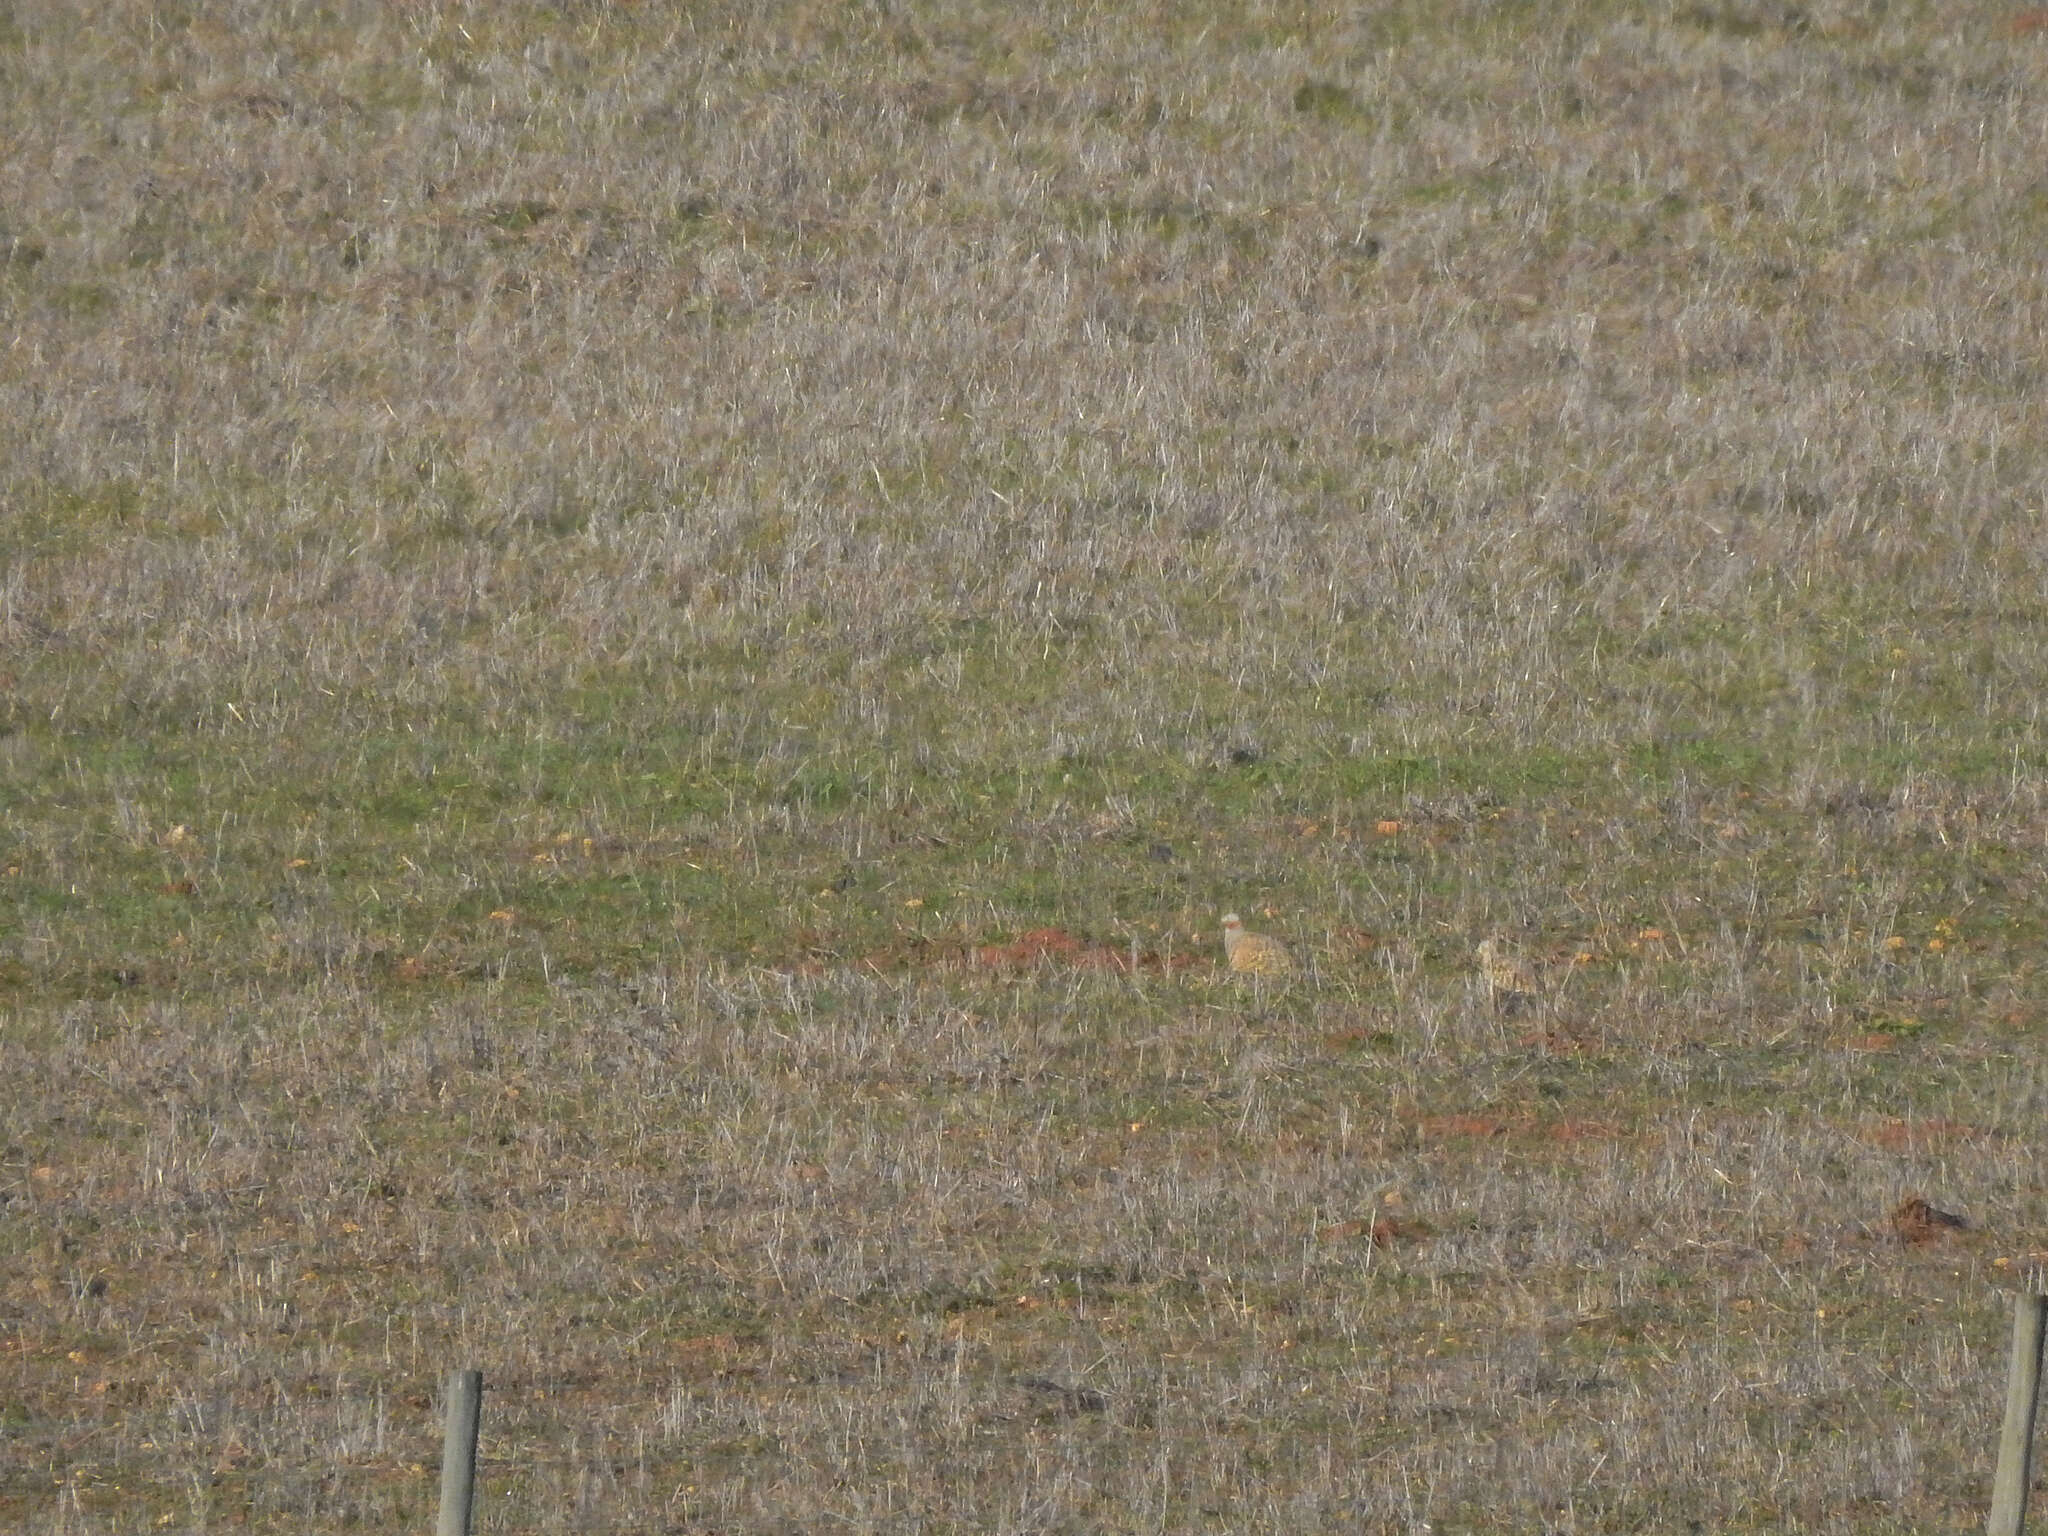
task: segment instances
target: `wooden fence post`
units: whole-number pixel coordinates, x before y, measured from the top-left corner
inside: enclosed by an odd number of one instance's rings
[[[480,1370],[458,1370],[451,1373],[447,1383],[447,1400],[437,1536],[470,1536],[473,1508],[475,1468],[479,1433],[482,1375]]]
[[[2029,1272],[2026,1285],[2016,1296],[2007,1399],[1987,1536],[2022,1536],[2031,1480],[2032,1450],[2045,1336],[2048,1330],[2048,1300],[2041,1271]]]

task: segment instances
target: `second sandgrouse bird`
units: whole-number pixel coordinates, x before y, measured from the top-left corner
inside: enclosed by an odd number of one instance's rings
[[[1476,959],[1491,1002],[1498,1008],[1515,1009],[1535,1001],[1539,994],[1539,982],[1531,966],[1510,942],[1491,936],[1477,946]]]
[[[1289,975],[1294,969],[1293,957],[1284,944],[1270,936],[1246,930],[1238,913],[1229,913],[1223,917],[1223,937],[1227,964],[1231,971],[1263,976]]]

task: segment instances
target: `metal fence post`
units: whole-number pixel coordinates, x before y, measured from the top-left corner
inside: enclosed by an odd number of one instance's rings
[[[2031,1480],[2032,1452],[2045,1333],[2048,1328],[2048,1295],[2043,1294],[2043,1275],[2037,1271],[2029,1274],[2026,1286],[2016,1297],[2007,1398],[1987,1536],[2022,1536]]]
[[[475,1469],[479,1433],[482,1380],[481,1370],[458,1370],[451,1373],[447,1383],[447,1400],[437,1536],[470,1536],[473,1510]]]

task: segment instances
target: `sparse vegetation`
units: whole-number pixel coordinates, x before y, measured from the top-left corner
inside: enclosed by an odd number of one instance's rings
[[[21,1531],[424,1529],[445,1369],[485,1369],[484,1530],[1931,1531],[1982,1526],[2011,1279],[2043,1245],[2042,852],[2048,829],[2044,216],[2048,31],[1988,5],[1391,5],[1325,14],[1254,7],[54,5],[24,0],[0,24],[0,1526]],[[1287,937],[1304,976],[1268,987],[1223,967],[1227,909]],[[1517,936],[1542,995],[1496,1007],[1472,957],[1489,933]]]

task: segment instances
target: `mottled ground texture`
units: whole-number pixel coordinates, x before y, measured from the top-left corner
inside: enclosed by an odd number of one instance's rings
[[[444,1373],[485,1370],[482,1532],[1943,1532],[1982,1528],[2015,1284],[2048,1239],[2042,969],[2048,845],[2048,29],[2040,12],[1976,3],[1196,5],[13,3],[0,12],[0,1523],[20,1533],[424,1531],[433,1520]],[[1232,974],[1220,940],[1225,911],[1293,951],[1288,977]],[[1526,963],[1533,990],[1488,983],[1483,939]]]

